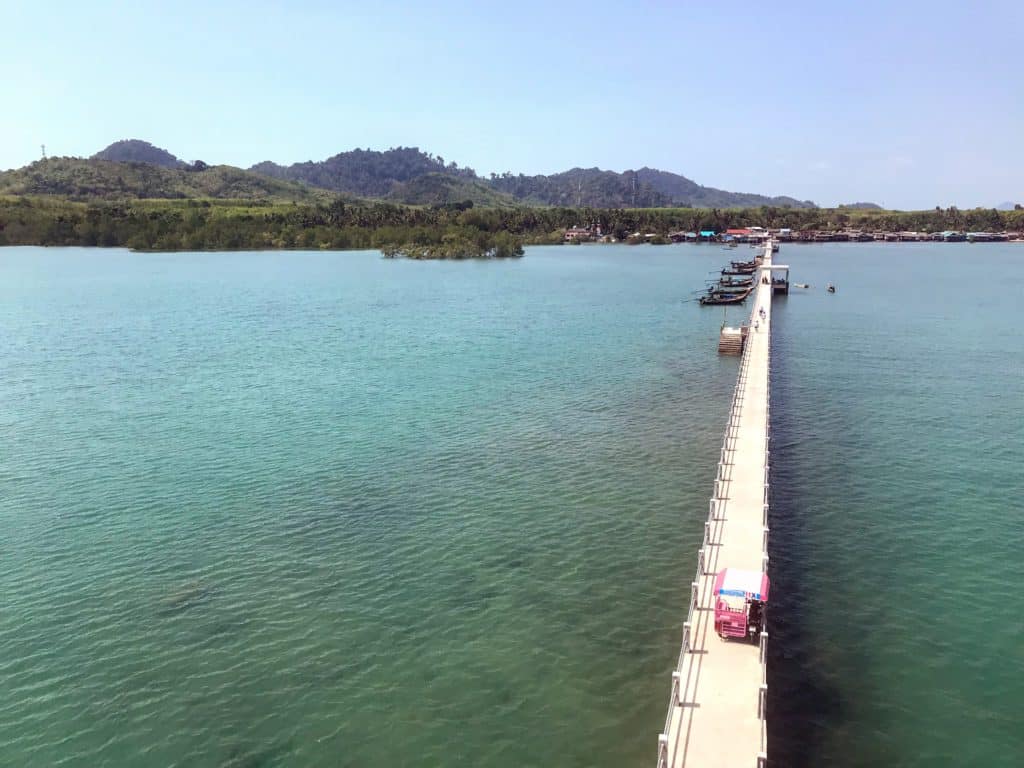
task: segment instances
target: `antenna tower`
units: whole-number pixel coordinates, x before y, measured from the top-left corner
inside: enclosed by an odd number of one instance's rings
[[[41,147],[42,155],[42,159],[45,160],[47,159],[46,149],[45,144],[42,144]]]

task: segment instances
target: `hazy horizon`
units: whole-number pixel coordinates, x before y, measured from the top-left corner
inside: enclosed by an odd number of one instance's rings
[[[866,201],[897,209],[991,206],[1024,201],[1024,160],[1018,146],[1024,131],[1024,92],[1016,32],[1024,21],[1024,8],[1001,0],[974,6],[911,2],[896,8],[874,2],[843,10],[793,2],[764,18],[762,9],[749,3],[728,14],[713,8],[645,3],[627,11],[608,3],[549,5],[530,3],[495,10],[444,1],[428,9],[307,2],[283,9],[266,4],[225,3],[213,8],[189,1],[156,11],[101,2],[12,8],[8,13],[9,53],[24,71],[1,91],[12,118],[0,124],[0,168],[21,167],[39,158],[42,143],[50,155],[90,156],[114,141],[137,137],[183,158],[246,167],[265,160],[286,164],[325,158],[349,149],[414,146],[487,175],[494,173],[550,174],[576,167],[622,171],[646,166],[683,175],[703,185],[731,191],[809,199],[822,206]]]

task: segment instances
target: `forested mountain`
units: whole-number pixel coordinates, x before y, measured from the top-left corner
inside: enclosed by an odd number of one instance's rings
[[[185,163],[166,150],[155,146],[145,141],[132,139],[114,142],[104,149],[93,155],[91,159],[118,162],[126,162],[145,163],[170,168],[180,168],[185,167]]]
[[[767,205],[787,207],[814,207],[813,203],[786,197],[768,197],[754,194],[734,193],[700,185],[681,175],[649,168],[620,173],[593,168],[575,168],[558,174],[525,176],[508,173],[481,178],[470,168],[460,168],[457,164],[423,152],[417,148],[400,147],[384,151],[356,150],[339,154],[320,162],[307,162],[286,166],[264,161],[249,170],[278,178],[299,181],[327,189],[368,197],[385,198],[408,203],[445,202],[449,200],[408,193],[410,183],[428,174],[442,175],[454,180],[446,189],[458,188],[457,180],[474,182],[471,188],[479,194],[486,186],[521,203],[540,205],[605,207],[657,207],[661,206],[728,207]]]
[[[396,186],[428,174],[440,173],[456,178],[477,179],[473,169],[460,169],[454,162],[446,165],[443,159],[423,152],[416,148],[397,147],[384,151],[358,149],[341,153],[319,162],[310,161],[283,166],[267,161],[251,166],[251,171],[281,179],[304,182],[321,188],[368,197],[384,198],[392,196]]]
[[[530,176],[506,174],[492,177],[491,181],[495,188],[507,192],[520,200],[543,205],[582,206],[617,208],[630,207],[691,207],[714,208],[744,207],[764,205],[800,208],[815,207],[811,201],[801,201],[788,197],[770,197],[753,194],[729,192],[709,187],[704,187],[681,175],[645,167],[635,171],[627,171],[620,173],[593,168],[587,169],[578,168],[547,176],[542,175]]]
[[[117,141],[88,160],[61,158],[58,164],[35,163],[25,168],[0,174],[0,191],[14,189],[79,197],[224,197],[234,194],[242,198],[273,196],[299,199],[310,196],[310,188],[407,204],[444,204],[469,201],[482,206],[541,205],[545,206],[615,208],[693,207],[700,208],[727,208],[761,206],[803,208],[816,207],[809,201],[732,192],[700,185],[682,175],[645,167],[620,173],[596,168],[576,168],[552,175],[492,174],[486,178],[478,176],[474,170],[410,146],[379,151],[359,149],[340,153],[322,161],[310,161],[284,166],[266,160],[245,171],[227,166],[210,167],[203,163],[185,164],[168,151],[139,140]]]
[[[589,169],[575,168],[568,171],[548,176],[542,175],[531,176],[506,174],[492,177],[490,181],[494,188],[512,195],[516,200],[537,205],[548,205],[570,207],[584,206],[606,208],[637,207],[662,207],[670,204],[670,197],[637,178],[634,186],[634,176],[593,168]]]
[[[495,190],[481,179],[453,176],[448,173],[430,173],[415,177],[406,182],[394,184],[387,198],[394,201],[414,205],[439,205],[470,202],[477,206],[492,207],[511,207],[519,203],[511,196]]]
[[[23,168],[0,173],[0,194],[15,195],[59,195],[77,199],[176,198],[264,199],[310,201],[330,196],[325,192],[294,183],[278,180],[229,166],[171,168],[139,162],[115,162],[93,159],[56,157],[35,162]]]

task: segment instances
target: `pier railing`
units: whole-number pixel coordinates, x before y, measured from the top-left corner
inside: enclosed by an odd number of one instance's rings
[[[725,501],[724,488],[730,481],[733,454],[736,450],[751,355],[752,344],[746,343],[743,348],[717,467],[717,471],[700,549],[695,577],[691,584],[689,605],[686,620],[683,625],[680,654],[675,668],[671,674],[670,698],[664,727],[658,738],[657,768],[671,768],[675,763],[676,744],[669,744],[671,722],[676,709],[684,704],[689,681],[683,679],[687,655],[693,650],[691,644],[702,579],[713,574],[708,568],[708,550],[716,531],[716,524],[724,520],[722,513]],[[771,358],[771,338],[769,334],[766,366],[767,370],[764,451],[763,526],[762,567],[766,572],[768,567],[769,504],[770,386]],[[756,757],[756,768],[767,768],[767,631],[762,631],[758,639],[761,676],[756,705],[757,716],[761,724],[760,750]],[[760,305],[756,300],[753,309],[755,313]],[[769,301],[772,285],[767,286]]]
[[[766,352],[764,469],[763,521],[762,568],[766,573],[769,565],[769,556],[768,551],[769,539],[770,451],[771,423],[770,405],[771,401],[771,344],[773,335],[769,334]],[[766,627],[759,635],[759,657],[761,668],[761,683],[758,694],[758,713],[761,727],[760,750],[757,757],[757,768],[767,768],[767,654],[768,633]]]

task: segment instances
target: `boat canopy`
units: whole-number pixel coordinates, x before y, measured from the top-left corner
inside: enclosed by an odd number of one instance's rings
[[[726,568],[718,573],[714,592],[718,595],[750,598],[767,602],[769,589],[769,582],[767,574],[763,572],[742,570],[733,568]]]

